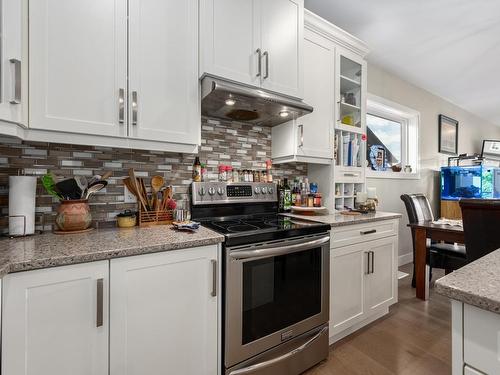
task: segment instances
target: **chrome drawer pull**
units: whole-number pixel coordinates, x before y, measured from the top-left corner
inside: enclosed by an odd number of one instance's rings
[[[21,61],[18,59],[13,58],[9,60],[12,65],[13,63],[13,93],[11,101],[10,99],[10,104],[20,104],[21,102]]]
[[[260,77],[262,73],[262,52],[260,48],[259,47],[256,51],[256,52],[258,55],[258,71],[256,75],[256,77]]]
[[[362,235],[366,235],[375,233],[378,231],[375,229],[371,229],[373,230],[364,231],[360,231],[361,236]]]
[[[96,323],[96,327],[100,327],[103,326],[103,308],[104,303],[103,286],[103,279],[101,279],[103,278],[97,279],[97,304]]]
[[[217,260],[211,260],[212,268],[212,290],[211,295],[212,297],[216,297],[217,295]]]

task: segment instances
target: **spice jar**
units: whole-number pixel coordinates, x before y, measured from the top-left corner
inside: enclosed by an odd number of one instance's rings
[[[321,193],[317,193],[314,195],[314,199],[313,203],[314,207],[321,207],[322,205],[322,197]]]
[[[228,181],[227,180],[227,170],[225,165],[219,165],[219,173],[218,178],[219,176],[219,181],[224,182]]]
[[[233,169],[232,176],[233,174],[232,182],[239,182],[240,180],[240,178],[239,171],[235,169]]]
[[[226,166],[226,177],[227,177],[226,181],[229,182],[233,182],[233,170],[232,166]]]
[[[308,194],[307,199],[307,207],[314,207],[314,194]]]

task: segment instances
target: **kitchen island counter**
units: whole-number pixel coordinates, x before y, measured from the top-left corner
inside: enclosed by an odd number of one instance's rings
[[[102,260],[158,252],[210,245],[221,243],[225,239],[222,235],[203,227],[193,233],[175,231],[171,225],[142,228],[94,230],[90,232],[80,234],[58,235],[50,233],[25,237],[0,240],[0,278],[9,273]]]

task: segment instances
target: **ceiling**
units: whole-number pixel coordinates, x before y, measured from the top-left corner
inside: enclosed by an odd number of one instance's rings
[[[374,63],[416,85],[444,98],[473,113],[500,126],[500,0],[352,0],[348,1],[332,0],[305,0],[305,7],[366,42],[371,50],[367,61]]]

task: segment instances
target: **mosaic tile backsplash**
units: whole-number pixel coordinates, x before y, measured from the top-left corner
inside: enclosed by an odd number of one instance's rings
[[[50,170],[58,176],[67,178],[76,175],[91,176],[109,171],[113,173],[107,188],[92,197],[89,201],[95,226],[104,227],[115,227],[115,215],[126,209],[136,210],[136,204],[124,203],[124,190],[122,179],[127,176],[128,168],[134,168],[138,177],[143,177],[148,186],[151,177],[158,174],[164,176],[167,183],[174,186],[174,199],[181,201],[188,201],[188,191],[191,180],[192,165],[196,155],[150,151],[34,142],[23,142],[17,138],[0,138],[0,232],[6,232],[8,228],[8,176],[21,174],[41,176]],[[208,171],[207,180],[217,180],[217,168],[219,164],[231,165],[237,169],[265,169],[265,161],[271,157],[271,129],[242,123],[221,122],[209,119],[202,119],[202,145],[198,155],[202,163],[206,163]],[[46,193],[39,181],[37,186],[36,209],[37,230],[52,230],[58,201]],[[282,164],[273,166],[273,174],[275,178],[307,176],[307,164]]]

